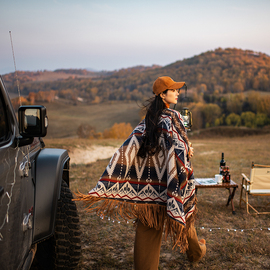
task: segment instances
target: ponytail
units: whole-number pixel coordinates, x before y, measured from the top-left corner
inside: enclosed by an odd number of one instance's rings
[[[158,124],[160,116],[162,112],[166,107],[165,103],[163,101],[160,96],[161,95],[158,95],[148,100],[148,104],[144,107],[148,110],[147,111],[145,118],[145,123],[146,127],[145,132],[145,136],[143,140],[143,142],[138,152],[138,156],[139,156],[143,158],[147,155],[145,154],[153,155],[160,150],[159,139],[160,135],[160,131],[158,129]],[[163,92],[164,93],[168,92],[167,91],[167,90]]]

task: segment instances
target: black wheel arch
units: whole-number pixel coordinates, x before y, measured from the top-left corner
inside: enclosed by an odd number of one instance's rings
[[[34,226],[33,231],[33,243],[39,242],[53,235],[54,231],[55,222],[57,209],[57,204],[60,197],[61,187],[62,180],[64,180],[69,187],[69,156],[67,150],[61,149],[55,149],[45,148],[40,151],[35,162],[35,175],[34,179],[35,187],[35,203],[33,217],[34,218],[33,223]]]

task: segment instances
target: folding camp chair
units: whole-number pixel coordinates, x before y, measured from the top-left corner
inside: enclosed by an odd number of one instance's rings
[[[253,209],[254,210],[256,214],[270,214],[270,212],[260,212],[253,207],[248,200],[249,195],[256,196],[270,196],[270,166],[268,165],[262,165],[254,164],[252,161],[252,165],[250,175],[250,179],[244,174],[242,172],[242,180],[240,198],[240,209],[241,207],[241,201],[245,202],[247,211],[248,215],[249,213],[249,207]],[[261,206],[266,206],[270,204],[270,202],[267,204]],[[244,195],[243,193],[245,193],[245,199],[244,197],[243,199]]]

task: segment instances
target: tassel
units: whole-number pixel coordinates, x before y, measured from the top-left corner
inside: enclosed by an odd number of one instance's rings
[[[105,216],[109,217],[114,220],[120,220],[119,217],[126,221],[134,219],[138,219],[146,226],[159,230],[164,227],[164,231],[165,241],[169,236],[173,244],[173,249],[179,248],[181,253],[183,253],[187,250],[188,246],[187,236],[187,232],[190,226],[195,220],[195,211],[187,220],[185,226],[169,217],[166,210],[166,205],[155,204],[151,204],[143,203],[143,204],[125,201],[121,201],[116,199],[109,199],[91,196],[83,194],[79,192],[74,195],[76,196],[75,201],[82,201],[86,208],[86,211],[91,212],[95,212],[99,216]]]

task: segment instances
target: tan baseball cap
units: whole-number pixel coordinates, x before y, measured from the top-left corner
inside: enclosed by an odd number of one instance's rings
[[[185,82],[176,82],[171,78],[167,76],[164,76],[157,78],[153,85],[153,93],[156,95],[158,95],[168,89],[178,89],[182,88],[185,84]]]

